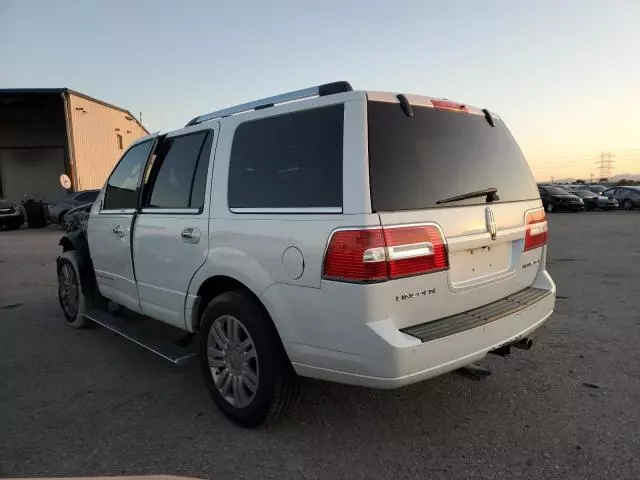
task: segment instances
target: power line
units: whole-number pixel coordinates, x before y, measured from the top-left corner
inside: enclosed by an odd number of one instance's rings
[[[590,159],[593,157],[593,153],[579,153],[581,154],[569,155],[563,155],[557,156],[555,155],[543,157],[539,157],[527,156],[533,159],[534,157],[537,161],[544,162],[548,160],[553,161],[567,159],[579,159],[586,158]],[[625,156],[630,155],[636,155],[640,152],[640,148],[633,148],[631,149],[617,150],[616,153],[618,156],[624,154]]]

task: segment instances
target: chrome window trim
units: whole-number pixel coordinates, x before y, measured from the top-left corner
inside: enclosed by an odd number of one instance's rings
[[[147,207],[140,210],[140,213],[159,214],[198,214],[202,211],[198,208],[157,208]]]
[[[342,213],[342,207],[305,207],[283,208],[259,208],[243,207],[241,208],[230,208],[231,213],[244,214],[250,213],[265,214],[312,214],[335,213]]]
[[[136,212],[136,209],[132,208],[127,208],[129,209],[103,209],[98,212],[102,215],[103,214],[132,214]]]

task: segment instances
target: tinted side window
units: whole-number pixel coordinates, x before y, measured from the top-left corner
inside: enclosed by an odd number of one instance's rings
[[[145,166],[149,151],[152,145],[152,141],[147,141],[131,148],[123,157],[111,175],[107,184],[103,206],[104,210],[115,209],[128,209],[137,207],[138,195],[138,185],[140,176]]]
[[[228,200],[229,208],[293,208],[316,207],[342,207],[342,184],[344,106],[340,104],[316,109],[290,113],[243,123],[236,130],[232,147],[229,171]]]
[[[213,137],[213,132],[208,132],[204,145],[201,151],[194,177],[193,186],[191,194],[190,205],[193,208],[202,208],[204,205],[206,185],[209,162],[211,152]]]
[[[191,202],[193,185],[202,148],[207,132],[199,132],[192,134],[165,139],[161,147],[161,152],[154,162],[154,167],[157,171],[151,192],[148,208],[198,208],[203,205],[192,206]],[[206,182],[206,169],[204,178],[198,178],[199,182]]]

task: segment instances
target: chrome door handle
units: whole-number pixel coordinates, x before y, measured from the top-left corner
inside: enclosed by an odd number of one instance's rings
[[[113,233],[118,237],[124,237],[125,233],[123,229],[122,229],[120,225],[117,225],[113,227]]]
[[[191,228],[185,228],[181,233],[182,240],[186,243],[193,243],[195,244],[199,242],[200,238],[200,233],[199,229],[189,227]]]

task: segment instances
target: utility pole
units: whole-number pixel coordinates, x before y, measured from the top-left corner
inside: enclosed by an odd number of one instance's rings
[[[592,173],[590,173],[590,183],[593,184],[594,174]]]
[[[613,163],[615,163],[616,162],[611,159],[616,156],[614,155],[609,151],[607,154],[607,177],[605,178],[611,178],[613,175]]]
[[[599,159],[596,163],[600,171],[600,179],[609,178],[613,175],[613,164],[615,161],[611,159],[616,156],[614,155],[610,152],[600,152]]]
[[[554,182],[554,178],[555,177],[551,176],[551,180],[550,183],[553,184]]]
[[[601,158],[596,163],[596,165],[598,165],[600,173],[599,178],[604,178],[605,160],[604,161],[605,156],[604,152],[600,152],[599,158]]]

